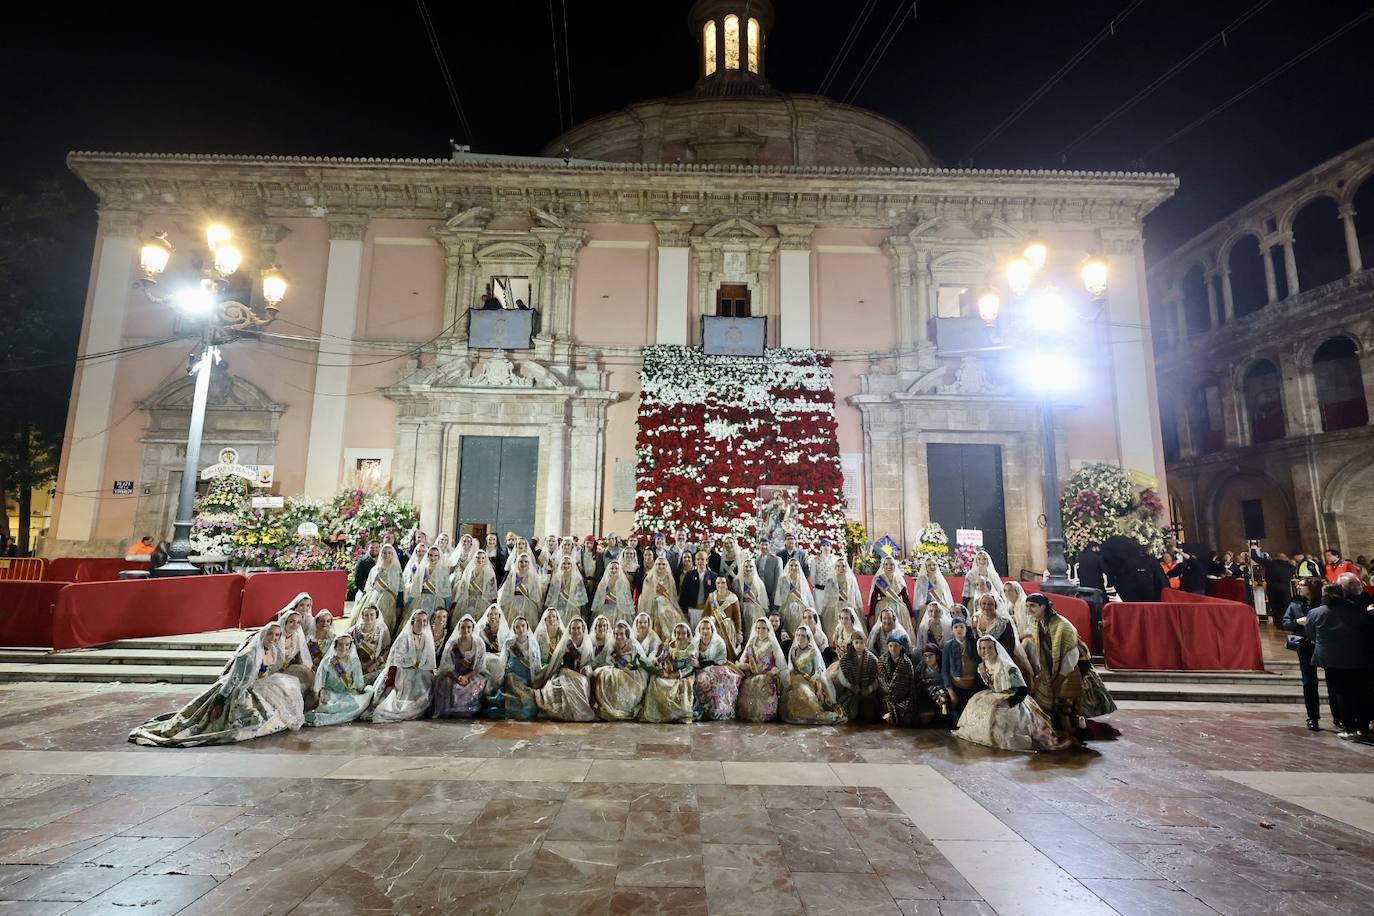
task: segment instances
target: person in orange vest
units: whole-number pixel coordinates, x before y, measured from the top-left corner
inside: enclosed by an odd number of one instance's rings
[[[130,546],[126,555],[126,560],[137,561],[142,561],[150,559],[155,549],[154,539],[150,536],[143,536],[140,541]]]
[[[1176,590],[1180,588],[1179,561],[1176,554],[1170,550],[1166,550],[1165,554],[1160,560],[1160,565],[1169,583],[1169,587]]]
[[[1350,573],[1361,579],[1360,569],[1354,564],[1342,558],[1340,551],[1334,548],[1328,548],[1325,553],[1324,577],[1328,583],[1335,583],[1343,573]]]

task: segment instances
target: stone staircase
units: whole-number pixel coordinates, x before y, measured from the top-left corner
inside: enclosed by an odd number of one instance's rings
[[[148,683],[208,684],[214,682],[249,631],[232,629],[179,636],[122,640],[100,648],[58,652],[25,648],[0,648],[0,682],[43,681],[53,682]]]
[[[225,630],[184,636],[123,640],[101,648],[60,652],[31,649],[0,648],[0,682],[35,681],[63,682],[212,684],[249,631]],[[1104,680],[1116,699],[1145,701],[1301,704],[1301,683],[1294,654],[1284,652],[1282,657],[1266,659],[1266,672],[1190,672],[1102,671]]]

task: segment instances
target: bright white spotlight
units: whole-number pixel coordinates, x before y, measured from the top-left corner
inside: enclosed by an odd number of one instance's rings
[[[1017,377],[1026,388],[1040,395],[1055,395],[1081,390],[1084,380],[1083,369],[1077,358],[1062,351],[1032,350],[1020,354],[1013,363],[1013,369]]]
[[[186,313],[197,316],[206,314],[213,308],[215,301],[214,292],[205,282],[196,285],[184,287],[175,294],[175,301],[177,306]]]
[[[1035,331],[1048,332],[1060,332],[1069,330],[1073,323],[1074,316],[1071,305],[1066,297],[1053,288],[1048,288],[1034,294],[1028,301],[1026,307],[1026,318]]]

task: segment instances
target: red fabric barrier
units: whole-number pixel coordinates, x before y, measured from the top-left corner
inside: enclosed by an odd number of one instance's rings
[[[1056,611],[1071,622],[1085,643],[1091,644],[1092,625],[1090,608],[1086,601],[1073,596],[1055,595],[1052,598]],[[874,575],[856,575],[863,600],[863,612],[867,613],[867,601]],[[959,602],[963,587],[964,577],[945,577],[954,600]],[[1040,582],[1021,582],[1023,589],[1029,594],[1040,591]],[[911,577],[906,577],[906,582],[909,596],[915,593],[915,583]],[[917,608],[918,618],[921,609]]]
[[[107,582],[118,581],[118,573],[128,570],[150,570],[150,563],[129,561],[121,558],[78,558],[65,557],[51,560],[44,577],[47,581],[82,582]]]
[[[52,646],[58,650],[103,645],[120,639],[188,634],[235,627],[238,623],[245,582],[242,574],[231,574],[71,584],[60,593],[52,623]]]
[[[0,646],[47,647],[52,645],[54,607],[61,592],[69,586],[66,582],[0,581]]]
[[[1147,670],[1263,670],[1263,655],[1255,610],[1246,604],[1190,594],[1186,599],[1155,603],[1107,603],[1103,613],[1104,658],[1108,669]],[[1184,594],[1165,589],[1165,598]]]
[[[1248,604],[1250,596],[1247,584],[1243,579],[1228,578],[1224,579],[1207,579],[1207,596]]]
[[[337,618],[343,615],[347,578],[347,573],[341,569],[303,572],[271,572],[255,573],[248,576],[237,626],[245,628],[261,626],[269,620],[298,593],[305,592],[311,594],[315,613],[327,609]]]

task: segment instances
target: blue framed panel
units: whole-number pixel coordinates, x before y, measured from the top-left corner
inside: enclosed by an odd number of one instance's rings
[[[703,349],[706,355],[739,356],[750,356],[763,357],[766,346],[767,317],[745,317],[701,316]]]
[[[469,314],[469,346],[478,349],[532,350],[536,311],[531,309],[470,309]]]

